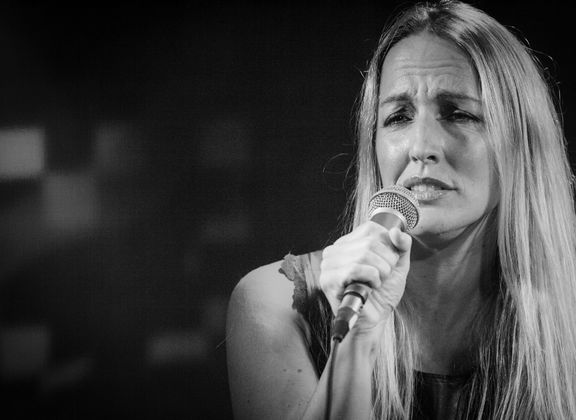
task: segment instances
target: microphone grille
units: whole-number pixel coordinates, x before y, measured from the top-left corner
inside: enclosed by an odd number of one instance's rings
[[[406,220],[406,230],[411,230],[418,224],[419,218],[419,205],[418,201],[412,192],[406,188],[398,185],[393,185],[377,191],[371,198],[369,204],[369,217],[371,218],[374,213],[382,209],[391,209],[400,213]]]

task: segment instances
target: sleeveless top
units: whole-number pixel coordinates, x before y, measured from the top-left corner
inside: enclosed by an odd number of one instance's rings
[[[312,253],[295,256],[291,254],[285,256],[280,269],[281,273],[294,283],[293,303],[292,308],[299,312],[305,319],[309,327],[308,348],[319,377],[326,365],[330,350],[331,328],[333,314],[327,299],[322,291],[318,282],[318,277],[320,272],[321,250]],[[415,405],[412,415],[413,420],[449,420],[461,418],[459,399],[464,399],[465,389],[470,375],[446,375],[434,374],[416,371]]]

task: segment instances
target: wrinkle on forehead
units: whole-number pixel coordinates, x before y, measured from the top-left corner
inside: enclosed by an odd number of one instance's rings
[[[450,42],[429,33],[421,33],[404,39],[392,48],[385,59],[382,67],[380,93],[388,95],[404,92],[413,95],[421,93],[427,96],[433,95],[440,90],[455,90],[466,93],[471,96],[478,96],[480,91],[477,78],[472,66],[466,55]]]

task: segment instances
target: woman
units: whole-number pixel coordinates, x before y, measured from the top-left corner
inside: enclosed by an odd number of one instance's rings
[[[442,1],[433,5],[419,4],[405,11],[385,30],[368,70],[359,111],[357,177],[349,232],[323,251],[301,256],[287,256],[284,261],[262,267],[247,275],[234,290],[229,306],[228,331],[229,376],[234,410],[238,419],[324,418],[327,403],[334,418],[420,418],[563,419],[576,418],[576,338],[574,333],[576,300],[575,227],[571,179],[561,124],[540,69],[528,49],[495,20],[471,6],[455,1]],[[410,188],[420,201],[421,221],[409,234],[368,221],[367,206],[370,196],[380,188],[396,184]],[[367,283],[373,290],[354,328],[341,343],[335,360],[331,360],[330,327],[344,289],[352,280]],[[334,362],[333,383],[329,390],[327,365]]]

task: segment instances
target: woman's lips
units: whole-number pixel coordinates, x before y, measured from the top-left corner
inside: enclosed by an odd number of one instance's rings
[[[452,190],[448,190],[437,188],[439,187],[423,184],[419,184],[414,186],[411,190],[414,195],[419,202],[425,202],[432,201],[438,199],[442,197]]]
[[[440,198],[447,194],[454,189],[449,186],[449,185],[437,179],[428,177],[424,178],[418,177],[412,177],[405,182],[404,186],[412,191],[419,202],[426,202],[435,200]]]

